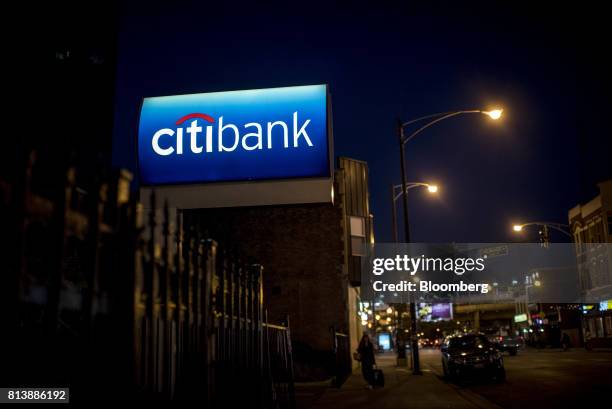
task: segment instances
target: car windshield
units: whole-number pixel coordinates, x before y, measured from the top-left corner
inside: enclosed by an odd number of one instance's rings
[[[469,349],[478,347],[482,348],[487,344],[487,340],[484,336],[476,335],[467,335],[455,337],[450,339],[449,344],[449,348],[460,349]]]

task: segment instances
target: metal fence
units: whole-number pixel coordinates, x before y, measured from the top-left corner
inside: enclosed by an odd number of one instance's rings
[[[295,394],[293,376],[293,363],[289,322],[289,318],[287,316],[286,326],[280,326],[267,323],[264,326],[264,335],[265,343],[264,356],[266,372],[265,375],[272,386],[269,390],[270,395],[266,396],[267,402],[277,402],[279,407],[284,407],[295,408]]]
[[[7,316],[9,342],[2,379],[7,385],[70,385],[72,401],[113,400],[113,391],[136,400],[185,400],[205,403],[207,407],[216,407],[247,400],[256,408],[294,407],[291,344],[289,326],[266,323],[262,289],[263,266],[245,262],[239,255],[208,237],[197,216],[155,203],[155,195],[149,198],[149,209],[130,198],[131,175],[126,172],[109,172],[88,190],[79,186],[76,169],[68,168],[65,180],[52,195],[39,193],[35,181],[40,171],[32,154],[21,179],[0,180],[0,218],[5,254],[3,294],[10,303]]]
[[[335,368],[333,382],[334,386],[341,387],[352,372],[352,359],[350,347],[350,339],[348,335],[343,333],[337,332],[335,327],[331,327],[331,331],[333,339],[333,350],[335,361]]]

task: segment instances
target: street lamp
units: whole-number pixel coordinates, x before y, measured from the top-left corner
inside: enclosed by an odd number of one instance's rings
[[[398,242],[397,220],[396,203],[398,199],[402,196],[402,185],[401,184],[397,185],[391,185],[392,209],[392,220],[393,236],[394,242]],[[429,193],[433,194],[437,193],[439,189],[437,185],[421,182],[408,182],[406,190],[407,191],[413,188],[422,187],[426,188]]]
[[[402,177],[402,185],[404,188],[400,191],[404,193],[403,198],[404,208],[405,206],[404,215],[407,216],[407,203],[406,194],[410,185],[406,180],[404,153],[404,147],[407,142],[411,140],[424,130],[439,122],[452,117],[467,114],[483,114],[493,120],[500,120],[504,109],[494,109],[489,111],[483,110],[464,110],[439,113],[425,116],[404,122],[398,119],[397,124],[398,139],[400,146],[400,161]],[[431,120],[409,135],[405,135],[404,129],[408,126],[425,120]],[[406,234],[405,241],[410,243],[409,225],[407,217],[404,217],[404,229]],[[437,187],[431,188],[437,191]]]
[[[517,233],[522,232],[524,228],[533,225],[541,227],[541,230],[539,231],[540,237],[541,246],[548,249],[550,241],[549,236],[549,228],[554,229],[562,233],[571,238],[572,236],[568,229],[569,229],[569,226],[564,224],[559,223],[541,222],[527,222],[529,223],[517,224],[513,225],[513,231]]]
[[[500,119],[502,115],[503,111],[503,109],[496,109],[486,112],[482,112],[487,115],[491,118],[491,119],[496,120]]]
[[[410,243],[410,235],[407,197],[408,185],[406,177],[404,151],[404,147],[407,142],[411,140],[424,130],[439,122],[452,117],[467,114],[482,114],[487,116],[493,120],[499,120],[503,114],[503,109],[496,109],[488,111],[478,109],[476,110],[463,110],[446,112],[429,115],[403,122],[399,118],[397,121],[397,132],[400,151],[400,157],[402,189],[404,225],[405,242]],[[420,368],[418,348],[418,340],[416,336],[416,305],[414,301],[410,301],[411,327],[411,340],[413,359],[413,375],[421,374]],[[429,121],[410,134],[406,136],[403,129],[409,125],[421,122],[427,120]]]
[[[532,225],[544,227],[552,228],[570,237],[571,238],[572,236],[568,229],[569,229],[569,226],[565,224],[548,222],[541,222],[537,221],[535,222],[531,222],[519,224],[513,224],[513,231],[518,233],[523,231],[524,228]]]

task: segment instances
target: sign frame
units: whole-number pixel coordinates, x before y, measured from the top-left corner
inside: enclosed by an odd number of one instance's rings
[[[333,135],[331,97],[328,84],[316,84],[325,88],[326,130],[327,144],[326,148],[328,169],[326,176],[275,177],[270,179],[238,180],[221,180],[217,181],[153,184],[146,184],[142,181],[139,148],[140,139],[137,131],[136,140],[138,175],[140,186],[140,198],[146,208],[151,208],[150,197],[153,192],[156,197],[156,207],[162,207],[166,201],[173,208],[187,209],[276,205],[320,203],[333,203],[334,158],[333,147]],[[142,109],[146,98],[141,100],[140,114]],[[138,130],[140,130],[141,117],[139,113]],[[295,88],[293,87],[278,87],[269,89]]]

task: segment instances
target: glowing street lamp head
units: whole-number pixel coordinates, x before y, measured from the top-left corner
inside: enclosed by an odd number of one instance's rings
[[[503,109],[493,109],[495,110],[487,111],[483,111],[484,114],[488,115],[491,119],[496,120],[500,119],[502,115],[503,111]]]
[[[429,193],[437,193],[438,189],[438,186],[436,185],[427,185],[427,189]]]
[[[513,230],[516,232],[521,232],[523,228],[523,226],[518,224],[516,224],[513,226]]]

